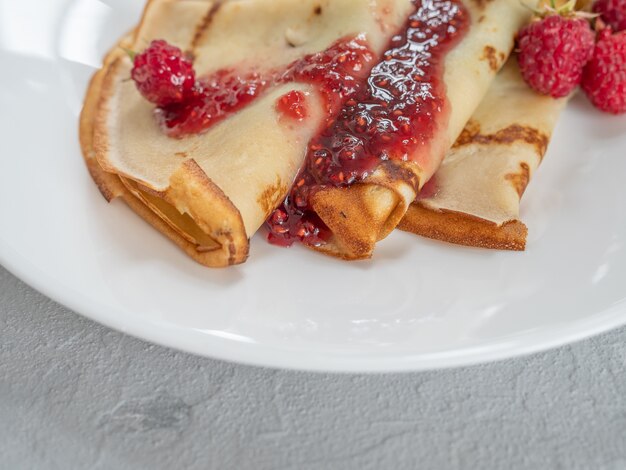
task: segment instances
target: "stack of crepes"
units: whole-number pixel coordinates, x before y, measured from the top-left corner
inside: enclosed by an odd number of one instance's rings
[[[307,145],[327,120],[324,98],[313,84],[304,82],[276,83],[249,105],[200,134],[175,139],[164,134],[154,120],[154,106],[143,99],[129,79],[132,63],[124,49],[141,51],[154,39],[164,39],[192,55],[199,76],[223,69],[277,70],[309,54],[320,53],[345,36],[364,38],[375,57],[381,57],[394,36],[405,26],[409,15],[419,7],[422,12],[437,11],[437,1],[385,0],[150,0],[138,27],[106,57],[103,68],[92,79],[81,118],[81,145],[90,173],[107,200],[119,198],[196,260],[213,268],[245,262],[248,255],[250,238],[284,200],[303,163]],[[400,159],[381,159],[380,164],[354,185],[324,186],[310,199],[312,208],[332,234],[328,240],[309,247],[343,259],[361,259],[371,257],[376,242],[387,236],[405,215],[421,188],[428,182],[478,106],[513,47],[515,33],[530,19],[530,12],[516,0],[459,0],[457,6],[466,13],[466,29],[442,60],[442,80],[445,96],[439,114],[434,117],[434,131],[415,153]],[[434,199],[414,204],[401,228],[433,237],[433,233],[419,227],[420,213],[464,212],[501,226],[517,214],[474,214],[471,208],[453,206],[440,185]],[[308,118],[294,126],[281,125],[275,102],[293,89],[307,95]],[[527,178],[536,165],[521,158],[510,180]],[[470,125],[459,142],[473,139]],[[445,182],[451,172],[442,172],[436,181]],[[478,118],[482,130],[475,137],[490,132]],[[458,242],[452,236],[439,237]]]

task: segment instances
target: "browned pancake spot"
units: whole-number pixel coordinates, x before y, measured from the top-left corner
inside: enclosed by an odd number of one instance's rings
[[[270,186],[266,187],[257,200],[258,203],[265,214],[267,218],[282,201],[289,189],[277,176],[276,182]]]
[[[417,192],[419,185],[419,178],[413,170],[404,165],[398,164],[392,161],[385,161],[380,164],[385,170],[385,174],[389,182],[398,181],[402,181],[411,185],[416,192]]]
[[[315,13],[313,14],[319,16],[321,15],[323,10],[322,9],[321,5],[319,5],[315,7],[313,11]]]
[[[481,128],[479,123],[473,119],[470,119],[454,144],[453,148],[459,147],[473,143],[475,138],[480,135]]]
[[[499,69],[502,63],[498,58],[498,52],[493,46],[488,45],[483,48],[483,54],[481,60],[487,61],[491,70],[495,72]]]
[[[546,151],[549,141],[549,137],[536,129],[529,126],[514,124],[498,131],[493,134],[481,134],[480,124],[473,120],[470,120],[455,143],[454,148],[470,144],[481,144],[483,145],[496,144],[510,145],[516,142],[524,142],[535,147],[538,155],[542,158]]]
[[[193,56],[193,51],[197,48],[206,32],[210,26],[215,16],[221,7],[224,0],[218,0],[212,5],[197,27],[191,44],[191,50],[190,52]]]
[[[231,266],[235,264],[236,254],[236,247],[231,233],[225,233],[224,235],[225,237],[228,241],[228,253],[229,251],[228,265]]]
[[[513,186],[521,199],[527,187],[530,180],[530,169],[527,163],[521,162],[520,165],[520,171],[517,173],[512,173],[505,176],[506,180],[510,181]]]

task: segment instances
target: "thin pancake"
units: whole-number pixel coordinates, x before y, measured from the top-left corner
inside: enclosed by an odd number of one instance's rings
[[[530,180],[541,163],[560,113],[565,105],[566,99],[557,100],[533,92],[524,82],[518,70],[517,62],[513,57],[496,79],[488,94],[467,125],[435,176],[427,196],[421,197],[412,205],[399,225],[400,229],[428,237],[458,244],[497,249],[524,250],[526,244],[527,228],[519,219],[520,200]]]
[[[128,186],[128,182],[114,174],[105,172],[96,160],[96,155],[93,148],[94,118],[100,97],[100,90],[105,73],[106,65],[116,58],[118,53],[117,48],[104,59],[105,68],[94,75],[90,83],[81,116],[79,133],[82,152],[88,169],[94,181],[107,201],[111,201],[116,198],[123,200],[126,204],[145,220],[175,243],[191,257],[201,264],[208,266],[220,266],[223,262],[224,254],[221,250],[221,246],[206,239],[202,239],[202,244],[189,240],[188,233],[194,234],[201,232],[194,223],[176,211],[171,211],[171,206],[165,205],[165,209],[173,219],[161,216],[149,206],[145,204],[137,191],[134,195]],[[237,251],[228,248],[227,266],[245,261],[248,254],[244,253],[241,259],[236,259]],[[119,47],[128,48],[132,41],[130,36],[120,42]],[[181,227],[177,226],[177,221]]]
[[[330,243],[314,248],[327,254],[346,259],[361,259],[371,257],[376,243],[387,236],[401,220],[419,190],[432,176],[439,166],[445,154],[462,130],[465,124],[481,101],[494,77],[509,55],[513,47],[515,33],[530,19],[530,12],[517,0],[495,0],[488,2],[465,0],[464,4],[470,14],[471,23],[465,38],[446,56],[444,81],[447,88],[447,100],[450,108],[449,122],[438,131],[431,142],[431,151],[428,159],[422,159],[417,163],[391,161],[385,162],[365,181],[347,188],[327,188],[314,195],[312,202],[313,208],[334,234]]]

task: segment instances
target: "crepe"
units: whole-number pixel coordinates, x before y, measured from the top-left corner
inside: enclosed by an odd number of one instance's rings
[[[91,174],[108,201],[118,197],[200,263],[217,268],[245,262],[249,252],[249,239],[286,196],[303,162],[306,146],[324,120],[324,102],[315,86],[300,82],[277,84],[252,103],[202,134],[173,140],[160,130],[153,116],[154,106],[143,99],[129,79],[132,62],[120,47],[107,56],[102,70],[97,73],[89,87],[81,120],[81,144]],[[370,48],[380,55],[392,35],[401,28],[414,5],[408,0],[243,0],[222,2],[205,0],[149,0],[138,28],[121,44],[128,49],[140,51],[153,39],[163,39],[194,55],[198,76],[226,68],[278,69],[308,54],[322,51],[341,37],[364,35]],[[401,218],[417,190],[435,172],[443,150],[418,165],[386,162],[363,183],[347,188],[329,188],[318,193],[313,202],[314,208],[334,233],[329,243],[315,248],[346,260],[370,257],[376,241],[387,235]],[[465,1],[472,18],[468,36],[446,57],[445,83],[451,111],[448,125],[443,129],[434,148],[444,149],[453,141],[480,100],[492,78],[512,48],[514,34],[529,16],[516,0],[494,0],[490,2]],[[297,126],[282,126],[275,105],[277,99],[293,89],[307,95],[309,117]]]
[[[465,128],[425,191],[409,209],[399,225],[400,229],[431,238],[463,245],[506,250],[525,250],[528,227],[520,220],[520,201],[528,184],[542,161],[560,113],[567,102],[567,98],[557,99],[537,94],[526,85],[520,74],[516,60],[512,58],[498,75],[485,98]]]
[[[450,51],[445,59],[444,83],[447,89],[447,100],[450,111],[448,122],[441,126],[431,142],[431,150],[427,159],[421,159],[418,163],[389,161],[383,163],[365,182],[346,188],[326,188],[313,197],[313,208],[334,234],[330,242],[314,248],[340,258],[352,260],[371,257],[376,243],[384,238],[397,226],[420,189],[432,176],[439,166],[445,154],[457,137],[485,94],[495,75],[506,61],[513,47],[515,34],[531,17],[529,10],[516,0],[495,0],[488,2],[465,0],[463,4],[470,14],[469,30],[463,40]]]

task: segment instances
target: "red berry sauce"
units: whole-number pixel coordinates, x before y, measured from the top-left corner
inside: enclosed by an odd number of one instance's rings
[[[307,117],[306,100],[305,94],[299,91],[292,90],[278,99],[276,106],[277,111],[284,117],[297,121],[301,121]]]
[[[220,70],[208,76],[197,80],[192,94],[186,98],[183,102],[157,108],[156,113],[157,119],[168,136],[178,138],[203,132],[215,124],[248,105],[266,89],[270,82],[256,73],[250,73],[242,75],[230,70]]]
[[[333,118],[347,100],[366,86],[365,80],[375,63],[375,55],[368,45],[364,37],[358,36],[354,38],[345,38],[336,42],[324,51],[313,54],[307,55],[288,66],[286,71],[278,78],[278,82],[303,82],[313,84],[322,94],[325,100],[327,119],[324,127],[330,124]]]
[[[468,13],[459,0],[414,0],[415,8],[402,31],[395,35],[378,63],[371,68],[373,57],[363,38],[340,41],[326,51],[306,57],[291,66],[284,78],[309,82],[317,86],[326,97],[329,118],[316,137],[309,143],[305,163],[284,203],[269,217],[267,224],[269,231],[268,240],[273,244],[289,246],[298,240],[307,245],[318,246],[327,242],[332,234],[310,207],[310,195],[324,186],[347,186],[363,180],[385,159],[418,161],[430,158],[431,144],[439,129],[446,124],[448,116],[445,85],[443,81],[443,65],[446,53],[464,36],[469,23]]]

